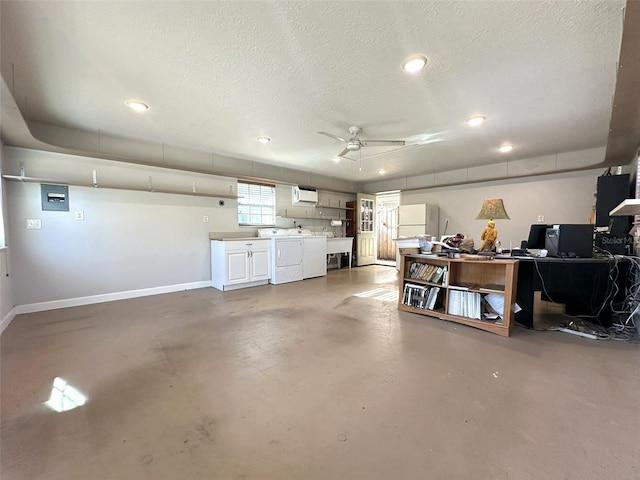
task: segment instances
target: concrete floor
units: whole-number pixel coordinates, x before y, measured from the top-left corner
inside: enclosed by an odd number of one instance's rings
[[[329,272],[327,277],[278,286],[265,286],[225,293],[210,288],[17,316],[1,337],[2,382],[1,480],[246,479],[635,479],[640,478],[640,352],[638,346],[612,341],[594,341],[557,332],[540,332],[517,328],[509,339],[461,325],[397,311],[394,297],[397,281],[395,268],[375,266]],[[85,405],[59,414],[46,406],[55,377],[60,377],[87,397]],[[380,289],[373,298],[354,295],[373,289]]]

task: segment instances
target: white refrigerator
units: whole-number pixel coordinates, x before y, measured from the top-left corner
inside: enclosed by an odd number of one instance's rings
[[[396,269],[399,270],[400,260],[400,248],[419,248],[419,239],[415,237],[434,236],[439,240],[439,209],[437,205],[417,204],[399,206],[398,217],[398,229],[396,241]]]
[[[416,204],[410,205],[400,205],[398,215],[398,227],[397,238],[406,237],[427,236],[433,236],[439,239],[439,207],[436,205]]]

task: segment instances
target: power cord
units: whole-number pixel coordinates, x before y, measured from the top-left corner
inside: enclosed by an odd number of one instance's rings
[[[557,323],[545,329],[534,329],[538,331],[562,331],[600,340],[613,340],[640,343],[640,325],[636,325],[636,320],[640,322],[639,318],[633,319],[640,312],[640,258],[635,256],[626,256],[614,255],[604,250],[598,249],[602,255],[606,255],[614,264],[609,268],[608,279],[608,287],[604,300],[597,310],[593,315],[575,317],[564,315],[572,319],[567,323]],[[617,281],[620,274],[619,263],[622,258],[632,263],[627,274],[630,285],[626,288],[625,299],[617,305],[613,303],[620,292]],[[599,316],[608,304],[612,314],[626,316],[625,320],[617,323],[615,321],[609,329],[585,319],[593,319],[598,320]],[[556,303],[548,292],[536,258],[533,261],[545,295],[552,303]],[[598,286],[594,284],[594,292]]]

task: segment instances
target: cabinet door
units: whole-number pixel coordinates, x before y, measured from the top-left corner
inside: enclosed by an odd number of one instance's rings
[[[270,272],[270,249],[265,249],[263,250],[253,250],[251,256],[249,257],[251,264],[251,280],[267,280],[271,277]]]
[[[248,250],[235,250],[226,252],[226,280],[225,284],[233,284],[246,282],[250,281],[249,270],[249,259],[250,259]]]

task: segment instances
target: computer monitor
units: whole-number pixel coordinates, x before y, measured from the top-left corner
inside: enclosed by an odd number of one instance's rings
[[[547,228],[552,228],[552,225],[540,224],[531,225],[526,247],[527,249],[532,250],[536,249],[540,250],[545,248],[546,232]]]

